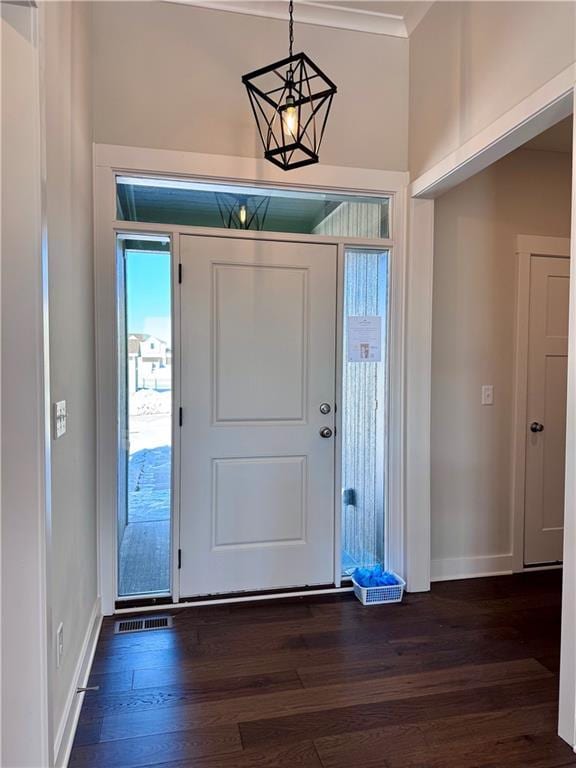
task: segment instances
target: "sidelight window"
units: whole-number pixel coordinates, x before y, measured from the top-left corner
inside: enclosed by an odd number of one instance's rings
[[[342,389],[342,565],[343,575],[349,575],[357,566],[371,566],[385,561],[386,518],[386,480],[388,417],[387,411],[388,393],[388,318],[389,296],[389,250],[346,249],[344,271],[344,303]]]
[[[132,239],[118,236],[118,269],[119,421],[118,512],[117,516],[118,556],[118,597],[122,597],[170,593],[172,440],[172,382],[171,259],[169,238],[147,236],[142,240],[135,234]]]

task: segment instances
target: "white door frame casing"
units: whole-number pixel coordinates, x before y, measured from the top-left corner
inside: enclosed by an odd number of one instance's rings
[[[407,254],[406,320],[405,344],[406,348],[406,378],[404,414],[405,422],[405,518],[406,532],[404,540],[408,590],[413,591],[426,591],[430,589],[431,573],[431,518],[430,505],[431,455],[430,450],[431,428],[432,342],[432,306],[434,227],[434,200],[410,198],[408,205],[409,230]]]
[[[524,562],[524,519],[525,495],[526,426],[528,383],[529,304],[530,274],[531,255],[570,258],[570,238],[518,235],[516,251],[517,259],[516,328],[515,346],[513,424],[512,471],[511,506],[512,544],[511,560],[512,570],[516,572],[525,570]],[[526,570],[535,571],[539,567],[531,567]],[[562,566],[545,566],[549,568],[557,568]]]
[[[575,469],[576,461],[576,280],[573,274],[570,280],[567,402],[566,461],[563,580],[559,712],[559,733],[572,747],[576,749],[576,473]],[[573,119],[573,144],[571,230],[571,264],[576,263],[576,126]]]
[[[116,539],[116,494],[117,472],[114,449],[117,433],[117,372],[116,338],[115,238],[117,232],[142,232],[169,235],[172,241],[174,289],[180,234],[222,234],[222,230],[116,221],[115,204],[115,174],[195,178],[219,182],[315,189],[359,194],[392,195],[391,240],[320,236],[235,232],[235,236],[270,237],[339,245],[340,257],[344,246],[391,250],[391,309],[393,323],[389,355],[391,371],[398,372],[390,381],[390,432],[395,443],[387,470],[391,478],[389,499],[392,539],[389,543],[394,555],[391,559],[391,566],[405,573],[403,547],[395,548],[403,538],[404,454],[403,413],[404,389],[404,307],[405,259],[404,255],[405,227],[404,203],[407,180],[407,173],[321,166],[300,169],[292,174],[288,185],[284,174],[265,161],[249,158],[201,155],[196,153],[95,145],[95,260],[98,393],[97,425],[98,439],[99,578],[105,615],[115,610],[117,574]],[[178,487],[177,464],[179,435],[174,434],[174,491],[173,544],[177,542]],[[179,601],[176,556],[173,560],[173,602]],[[178,291],[173,289],[174,317],[177,310]],[[174,327],[175,340],[178,336],[178,328]]]
[[[417,199],[433,199],[466,180],[573,112],[576,69],[574,63],[511,109],[439,163],[412,182],[410,208],[411,216]],[[570,279],[568,383],[566,460],[564,546],[559,714],[558,734],[572,747],[576,747],[576,473],[574,469],[576,462],[576,280]],[[420,526],[414,527],[410,548],[423,550],[430,531],[430,504],[420,510]],[[411,233],[415,226],[428,247],[423,250],[422,258],[433,260],[433,233],[425,220],[411,224]],[[573,234],[576,230],[576,169],[573,162],[572,177],[572,192],[571,257],[576,255],[576,243]],[[432,298],[432,285],[430,281],[428,301],[423,304],[426,313]],[[576,131],[573,130],[573,159],[576,148]],[[408,313],[415,312],[419,316],[419,308],[409,306]],[[422,391],[420,406],[424,406],[427,395]],[[413,257],[411,245],[409,258]]]

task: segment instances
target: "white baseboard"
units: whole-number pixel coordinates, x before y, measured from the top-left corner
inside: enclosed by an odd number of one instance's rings
[[[437,559],[431,561],[431,582],[439,581],[463,579],[512,574],[514,570],[512,553],[503,555],[456,558]]]
[[[67,698],[64,712],[56,732],[54,747],[55,763],[56,768],[65,768],[68,763],[75,735],[84,695],[77,693],[77,688],[85,686],[89,676],[102,622],[101,600],[97,598],[94,605]]]

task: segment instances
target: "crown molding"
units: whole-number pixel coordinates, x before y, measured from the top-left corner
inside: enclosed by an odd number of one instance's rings
[[[296,0],[296,22],[327,27],[403,38],[407,38],[433,4],[433,0],[417,5],[406,17],[358,8],[339,6],[313,0]],[[286,0],[168,0],[170,1],[202,8],[276,19],[285,21],[287,17]]]

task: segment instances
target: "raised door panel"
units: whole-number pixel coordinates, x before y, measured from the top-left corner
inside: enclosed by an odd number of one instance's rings
[[[305,418],[307,369],[308,309],[308,270],[296,267],[266,266],[255,264],[217,264],[212,265],[213,296],[214,378],[215,422],[301,421]]]

